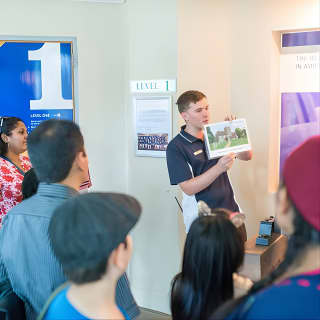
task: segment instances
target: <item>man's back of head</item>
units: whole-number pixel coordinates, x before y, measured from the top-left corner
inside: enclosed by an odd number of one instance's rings
[[[82,318],[81,313],[90,319],[127,319],[128,317],[123,307],[115,304],[115,290],[118,280],[127,268],[132,252],[132,242],[129,233],[141,216],[141,206],[136,199],[128,195],[117,193],[100,193],[91,192],[70,198],[55,209],[48,230],[48,234],[54,254],[60,262],[66,276],[70,282],[71,286],[64,289],[53,301],[50,306],[45,319],[69,319]],[[72,301],[75,307],[71,306],[70,301]]]
[[[68,176],[78,153],[82,151],[84,152],[84,141],[79,126],[70,121],[52,119],[41,123],[38,127],[33,130],[28,137],[28,152],[33,166],[40,182],[55,183],[63,181]]]

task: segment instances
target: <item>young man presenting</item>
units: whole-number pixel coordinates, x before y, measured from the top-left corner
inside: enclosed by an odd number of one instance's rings
[[[169,144],[167,150],[167,163],[170,181],[172,185],[179,185],[183,193],[183,201],[182,206],[185,226],[187,232],[193,220],[198,216],[197,202],[201,200],[205,201],[210,208],[224,208],[234,211],[239,211],[239,207],[235,201],[233,191],[228,176],[227,172],[233,165],[235,158],[243,160],[251,160],[252,156],[252,151],[247,151],[237,154],[231,153],[220,158],[209,160],[206,154],[203,138],[203,126],[209,123],[208,101],[205,95],[198,91],[186,91],[178,98],[177,103],[179,111],[186,124],[182,126],[180,132]],[[235,119],[233,116],[225,118],[226,121]]]

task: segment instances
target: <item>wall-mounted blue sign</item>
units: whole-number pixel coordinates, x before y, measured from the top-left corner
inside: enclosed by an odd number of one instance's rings
[[[75,120],[74,81],[74,54],[73,41],[60,41],[8,40],[0,38],[0,116],[16,116],[22,119],[25,123],[29,131],[36,127],[40,122],[52,118]]]

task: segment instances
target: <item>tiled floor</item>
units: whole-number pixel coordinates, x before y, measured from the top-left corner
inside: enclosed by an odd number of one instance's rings
[[[139,316],[138,320],[171,320],[171,316],[167,314],[152,310],[143,308],[140,308],[141,312],[140,316]]]

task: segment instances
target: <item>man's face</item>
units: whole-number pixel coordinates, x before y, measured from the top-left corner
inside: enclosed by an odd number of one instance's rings
[[[208,102],[206,98],[204,98],[195,103],[190,103],[189,108],[187,111],[181,113],[181,115],[186,122],[187,126],[191,127],[194,129],[200,130],[204,127],[203,126],[209,123],[209,117],[210,117],[208,109]]]
[[[75,160],[74,164],[76,164],[76,168],[78,168],[78,173],[81,177],[82,182],[83,181],[85,181],[89,180],[89,176],[88,174],[89,170],[88,163],[88,158],[85,150],[83,147],[83,150],[79,152],[78,153]]]
[[[8,149],[16,154],[19,154],[26,151],[27,149],[27,137],[28,135],[26,127],[24,123],[20,121],[19,121],[14,129],[10,132],[10,136],[4,135],[6,139],[5,140],[8,144]]]

